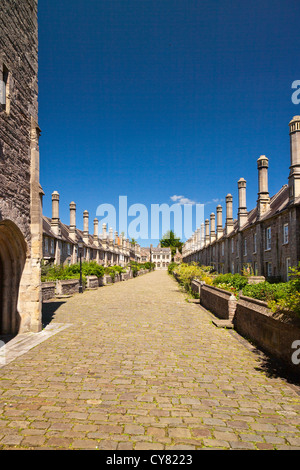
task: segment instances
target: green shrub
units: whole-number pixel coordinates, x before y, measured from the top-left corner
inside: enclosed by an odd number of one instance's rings
[[[260,300],[267,302],[272,301],[278,302],[278,300],[286,298],[291,292],[291,287],[290,283],[281,283],[273,284],[266,281],[260,283],[251,285],[249,284],[242,289],[243,295]]]
[[[248,279],[246,277],[239,274],[233,274],[229,273],[227,274],[223,274],[219,275],[214,279],[213,283],[217,288],[220,285],[232,287],[237,291],[239,291],[243,289],[248,283]]]
[[[188,264],[182,263],[178,265],[172,270],[177,274],[180,284],[189,292],[191,292],[191,283],[193,279],[203,280],[206,284],[212,284],[212,279],[209,275],[208,271],[199,266],[195,263]]]
[[[173,262],[171,262],[168,266],[168,273],[171,274],[172,274],[174,270],[178,265],[177,263]]]

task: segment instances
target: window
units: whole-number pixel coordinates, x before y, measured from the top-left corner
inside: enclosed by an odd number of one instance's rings
[[[270,277],[272,276],[272,263],[268,262],[266,264],[266,268],[267,276]]]
[[[50,244],[50,250],[51,254],[54,254],[54,239],[51,239]]]
[[[231,252],[234,253],[234,240],[232,237],[231,242]]]
[[[284,224],[283,229],[283,244],[288,244],[289,240],[288,225],[289,224]]]
[[[265,232],[266,236],[266,250],[270,250],[271,248],[271,227],[267,227]]]
[[[291,266],[290,258],[287,258],[286,261],[286,278],[287,282],[289,280],[290,272],[289,270]]]
[[[258,274],[258,267],[257,262],[254,262],[254,275],[257,276]]]
[[[232,262],[231,265],[231,273],[234,274],[235,273],[234,266],[234,262]]]
[[[71,253],[71,247],[69,243],[67,245],[67,254],[70,255]]]
[[[49,238],[45,237],[44,242],[44,248],[45,252],[49,253],[48,252],[49,248],[48,239]]]
[[[222,242],[221,248],[222,252],[222,256],[224,256],[224,242]]]
[[[253,252],[256,253],[257,251],[257,237],[256,232],[253,236]]]
[[[4,109],[8,114],[10,111],[10,98],[9,87],[10,75],[8,70],[4,64],[3,66],[2,79],[0,85],[1,85],[0,90],[0,104],[4,107],[1,109]]]
[[[248,255],[247,254],[247,241],[248,240],[244,239],[244,256]]]

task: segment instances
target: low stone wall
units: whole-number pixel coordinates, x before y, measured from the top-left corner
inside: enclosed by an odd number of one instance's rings
[[[99,287],[99,281],[97,276],[86,276],[87,282],[87,289],[95,289]]]
[[[57,280],[56,283],[56,295],[71,295],[79,292],[79,280],[77,279],[74,279],[70,280]]]
[[[46,301],[51,299],[55,297],[55,294],[56,286],[55,282],[42,282],[42,301]]]
[[[205,285],[205,284],[201,286],[200,297],[200,304],[219,318],[233,321],[232,320],[234,316],[237,302],[235,297],[231,293],[213,286]]]
[[[265,281],[265,277],[263,276],[250,276],[248,279],[248,283],[251,284],[257,284],[261,282],[264,282]]]
[[[275,317],[271,310],[267,308],[267,303],[241,295],[237,305],[234,321],[234,326],[237,332],[246,338],[252,341],[262,350],[268,354],[284,362],[290,370],[296,373],[300,376],[300,365],[294,365],[292,361],[292,355],[295,351],[292,347],[293,341],[300,341],[300,319],[279,318]]]
[[[132,278],[133,278],[132,271],[124,273],[121,273],[121,280],[124,281],[128,280]]]
[[[194,291],[194,293],[199,295],[200,297],[201,282],[199,280],[195,279],[193,279],[191,283],[191,289],[193,293]]]

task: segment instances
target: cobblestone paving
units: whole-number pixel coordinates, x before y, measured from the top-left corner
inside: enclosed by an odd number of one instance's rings
[[[11,363],[0,369],[0,449],[17,448],[25,449],[42,448],[124,450],[137,449],[163,450],[222,449],[300,449],[299,414],[300,397],[290,385],[280,378],[271,378],[261,369],[259,357],[243,346],[228,330],[216,328],[211,322],[211,318],[196,305],[187,302],[185,294],[179,291],[177,283],[164,272],[157,271],[135,279],[81,294],[47,305],[56,309],[52,322],[71,323],[69,327],[48,339]]]

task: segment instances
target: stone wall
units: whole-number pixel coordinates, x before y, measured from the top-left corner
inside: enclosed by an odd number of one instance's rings
[[[42,285],[42,300],[44,301],[49,300],[53,298],[55,298],[56,284],[55,282],[43,282]]]
[[[86,277],[87,281],[87,289],[95,289],[99,287],[99,281],[97,276],[88,276]]]
[[[237,332],[249,340],[255,343],[257,346],[268,354],[277,358],[285,363],[288,368],[300,375],[299,366],[293,365],[291,358],[294,351],[292,348],[293,341],[300,341],[300,319],[295,319],[280,317],[275,317],[271,310],[267,308],[267,303],[241,295],[238,303],[234,319],[234,326]]]
[[[37,83],[38,53],[37,0],[28,0],[20,2],[5,0],[0,3],[0,79],[6,103],[0,105],[0,257],[5,275],[1,282],[2,300],[0,306],[0,333],[15,333],[29,331],[38,332],[41,328],[41,296],[40,263],[42,252],[41,196],[42,192],[39,183],[39,138],[40,132],[38,124],[38,87]],[[20,265],[18,256],[24,243],[24,262]],[[11,297],[19,299],[17,305],[11,301]],[[6,277],[13,272],[12,282]],[[18,248],[15,241],[11,243],[10,238],[18,241]],[[10,253],[7,257],[7,247]]]
[[[228,320],[232,320],[235,311],[236,301],[235,297],[231,293],[215,287],[206,285],[202,285],[200,292],[200,304],[205,308],[214,314],[219,318]]]
[[[70,280],[57,280],[56,283],[56,295],[71,295],[79,292],[79,280],[77,279],[74,279]]]

